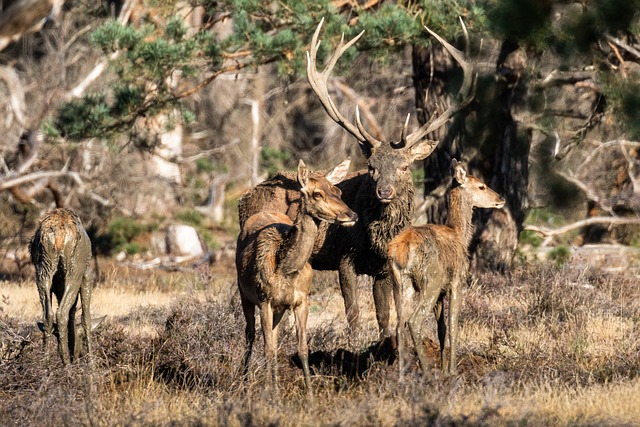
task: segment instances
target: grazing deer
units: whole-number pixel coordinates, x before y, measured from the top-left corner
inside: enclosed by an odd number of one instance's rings
[[[316,70],[316,58],[320,41],[318,40],[322,25],[322,20],[314,33],[308,58],[307,75],[312,88],[329,116],[349,133],[355,137],[368,163],[368,171],[361,171],[351,175],[337,186],[342,190],[344,202],[357,213],[359,220],[356,226],[346,231],[335,225],[322,225],[315,244],[311,259],[312,267],[317,270],[338,270],[341,290],[345,305],[347,320],[352,331],[357,325],[359,317],[356,290],[356,275],[366,274],[374,278],[373,293],[377,319],[381,333],[385,336],[389,334],[389,313],[392,288],[388,263],[387,243],[411,222],[414,212],[414,189],[411,170],[413,162],[426,158],[436,147],[437,141],[425,140],[425,136],[441,127],[452,117],[469,103],[474,71],[473,64],[465,62],[463,54],[432,31],[427,29],[454,57],[462,67],[465,75],[459,94],[462,101],[452,103],[450,108],[408,135],[408,116],[399,141],[395,142],[381,141],[375,138],[364,129],[357,108],[355,125],[341,114],[329,96],[328,79],[339,57],[361,37],[361,33],[346,44],[343,38],[321,74]],[[295,179],[291,174],[283,173],[251,189],[239,202],[239,218],[241,227],[251,215],[264,210],[272,210],[288,214],[293,219],[299,209],[300,199],[295,190]]]
[[[79,217],[69,209],[61,208],[52,210],[44,216],[30,243],[31,258],[36,270],[36,282],[43,311],[43,337],[46,361],[49,359],[49,342],[54,330],[54,325],[57,325],[58,350],[64,364],[68,365],[78,355],[76,339],[75,314],[79,295],[82,307],[82,323],[88,356],[91,356],[90,298],[91,294],[91,284],[88,279],[89,265],[92,256],[90,240],[82,225]],[[57,297],[58,306],[54,321],[52,304],[52,293]]]
[[[242,306],[246,321],[246,351],[244,361],[244,371],[246,375],[255,337],[255,307],[259,305],[261,325],[264,338],[266,359],[271,371],[274,385],[277,389],[276,349],[278,325],[287,309],[292,309],[295,314],[298,344],[298,354],[301,361],[307,390],[311,393],[306,327],[308,312],[308,294],[311,286],[312,269],[308,261],[317,235],[320,222],[336,223],[342,226],[352,226],[359,217],[340,199],[341,191],[334,185],[342,180],[346,174],[350,161],[345,161],[323,176],[310,176],[305,163],[300,159],[297,177],[299,188],[300,209],[294,223],[283,213],[264,211],[251,216],[242,226],[237,245],[236,264]]]
[[[405,321],[403,312],[408,303],[404,301],[405,296],[404,292],[411,284],[417,294],[415,305],[406,321],[423,371],[430,375],[419,327],[427,310],[434,309],[437,321],[437,328],[440,347],[441,369],[451,374],[456,373],[456,349],[458,329],[458,316],[461,304],[460,285],[466,281],[468,273],[468,249],[474,230],[472,223],[473,208],[502,208],[506,201],[476,177],[468,176],[464,166],[453,158],[452,163],[453,184],[449,194],[449,204],[447,225],[430,224],[422,226],[409,226],[389,243],[389,259],[394,284],[393,288],[398,320],[397,325],[397,340],[400,371],[402,376],[403,368],[404,325]],[[447,290],[449,298],[448,322],[450,355],[448,370],[444,354],[445,339],[447,328],[444,319],[443,299]]]

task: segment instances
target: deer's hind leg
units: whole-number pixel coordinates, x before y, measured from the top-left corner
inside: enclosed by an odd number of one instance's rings
[[[457,371],[456,353],[457,349],[458,323],[458,318],[462,301],[459,288],[460,281],[456,279],[452,282],[449,294],[449,343],[450,345],[449,364],[447,372],[451,375],[455,375]]]
[[[91,366],[93,362],[92,355],[92,323],[90,306],[92,286],[87,272],[83,275],[80,293],[82,312],[82,324],[86,345],[87,356]],[[82,345],[82,343],[76,343],[76,345]]]
[[[436,319],[437,325],[437,331],[440,350],[440,356],[441,370],[444,371],[446,370],[447,362],[445,355],[445,341],[446,337],[447,329],[446,323],[444,317],[444,298],[445,294],[441,293],[434,307],[434,314]]]
[[[71,355],[74,350],[75,344],[75,314],[78,298],[78,289],[73,286],[73,284],[68,284],[65,289],[61,299],[60,299],[56,316],[56,322],[58,326],[58,330],[59,352],[64,365],[69,365],[71,362]],[[73,282],[73,280],[68,280],[68,282]]]
[[[405,331],[406,328],[404,314],[404,293],[407,286],[411,286],[409,278],[404,274],[402,274],[402,269],[395,264],[395,262],[391,262],[393,293],[396,310],[397,323],[396,330],[396,343],[398,355],[399,379],[402,383],[404,374],[404,361]]]
[[[270,372],[273,386],[276,391],[278,390],[277,379],[277,356],[276,352],[277,348],[277,324],[274,311],[271,303],[267,301],[260,304],[260,318],[264,341],[265,356],[268,368]],[[280,318],[283,316],[280,313]]]
[[[423,320],[427,311],[432,311],[439,297],[441,288],[436,279],[425,283],[418,287],[421,291],[419,300],[408,321],[409,330],[422,368],[424,373],[427,377],[431,378],[431,374],[427,360],[427,356],[424,347],[423,339],[421,335],[421,328]]]
[[[241,297],[242,301],[242,307],[246,322],[245,331],[246,347],[243,362],[243,375],[247,378],[249,362],[252,354],[253,345],[255,340],[256,329],[255,324],[255,305],[250,301],[243,297]]]
[[[36,282],[43,313],[42,327],[43,335],[43,343],[45,355],[45,361],[48,362],[50,355],[50,342],[53,332],[54,316],[52,306],[52,283],[54,275],[51,266],[36,265]]]

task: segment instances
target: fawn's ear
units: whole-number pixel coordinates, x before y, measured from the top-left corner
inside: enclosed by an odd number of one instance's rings
[[[303,188],[308,184],[309,174],[308,170],[306,165],[302,159],[299,160],[297,179],[301,187],[303,187]]]
[[[334,185],[335,185],[342,181],[346,176],[348,172],[350,165],[350,158],[347,159],[335,167],[325,175],[325,178]]]
[[[465,183],[467,176],[467,172],[465,168],[461,162],[459,162],[454,158],[451,163],[452,173],[453,178],[461,185]]]

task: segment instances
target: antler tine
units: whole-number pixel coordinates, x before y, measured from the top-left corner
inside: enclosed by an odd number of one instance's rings
[[[400,146],[405,146],[407,141],[406,141],[408,125],[410,120],[410,113],[408,113],[403,128],[401,135],[400,144]]]
[[[440,44],[450,53],[462,68],[464,77],[463,82],[459,90],[456,101],[445,111],[439,115],[433,114],[431,119],[416,131],[407,136],[406,143],[410,146],[421,140],[424,136],[438,129],[442,126],[459,111],[466,107],[470,103],[473,98],[473,93],[470,94],[473,85],[475,72],[475,64],[467,61],[464,53],[453,46],[432,30],[425,26],[424,28],[433,36],[437,39]],[[467,47],[464,51],[468,51],[468,33],[465,25],[460,17],[460,21],[465,38]]]
[[[349,121],[341,114],[329,95],[328,86],[328,79],[335,65],[344,52],[357,42],[359,38],[363,35],[363,31],[345,44],[343,34],[341,40],[322,73],[318,73],[316,64],[318,48],[320,44],[319,35],[324,21],[324,17],[318,25],[313,35],[310,49],[307,53],[307,74],[308,80],[312,88],[328,115],[338,124],[351,134],[361,143],[368,142],[375,146],[375,139],[369,139],[370,135],[362,133],[359,128]]]
[[[373,147],[379,147],[382,143],[382,142],[371,135],[364,127],[361,121],[361,119],[358,106],[356,106],[356,124],[357,128],[367,141],[369,141]]]

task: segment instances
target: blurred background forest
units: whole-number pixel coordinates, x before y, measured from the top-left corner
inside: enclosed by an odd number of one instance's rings
[[[0,7],[0,261],[20,271],[27,262],[26,245],[41,214],[58,205],[78,211],[99,255],[117,255],[142,262],[168,254],[165,234],[177,223],[194,227],[209,254],[232,252],[237,230],[236,200],[247,190],[276,171],[294,168],[300,157],[315,169],[326,169],[351,156],[354,171],[367,165],[355,141],[326,115],[305,78],[305,52],[318,21],[326,18],[320,57],[325,60],[343,32],[347,38],[366,30],[359,42],[343,56],[329,85],[342,113],[352,118],[357,104],[374,136],[397,140],[408,112],[414,129],[451,103],[460,83],[460,70],[423,28],[424,24],[464,50],[478,72],[474,101],[432,138],[441,142],[425,163],[413,165],[418,197],[416,222],[442,222],[451,157],[465,160],[471,171],[507,199],[507,209],[479,214],[472,251],[475,269],[505,270],[515,261],[543,256],[561,263],[578,253],[609,268],[638,268],[640,209],[640,0],[422,0],[405,2],[377,0],[188,1],[134,0],[92,2],[83,0],[1,0]],[[466,24],[470,38],[466,44],[458,17]]]

